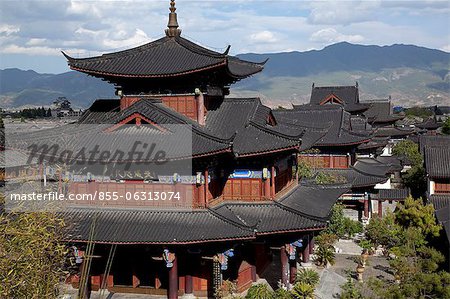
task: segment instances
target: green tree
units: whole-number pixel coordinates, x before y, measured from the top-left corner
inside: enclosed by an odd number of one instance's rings
[[[401,227],[395,222],[395,216],[389,209],[383,217],[372,217],[369,223],[366,227],[365,235],[368,240],[372,242],[376,246],[381,245],[388,249],[398,245],[400,242]]]
[[[411,189],[411,193],[416,197],[420,197],[425,193],[426,189],[426,179],[425,177],[426,173],[423,164],[423,157],[419,150],[419,146],[415,143],[410,140],[403,140],[396,144],[393,149],[393,154],[406,159],[411,162],[411,167],[403,177],[404,184]]]
[[[438,237],[441,227],[440,225],[436,223],[435,212],[434,208],[431,204],[424,205],[421,198],[417,199],[417,200],[410,196],[403,202],[405,203],[398,205],[395,212],[395,216],[396,222],[405,228],[411,228],[419,229],[421,234],[425,236],[431,236]]]
[[[444,123],[442,127],[442,133],[446,135],[450,135],[450,117],[448,117]]]
[[[422,107],[417,107],[417,106],[415,107],[407,108],[405,112],[406,116],[415,116],[423,118],[427,118],[433,114],[429,109]]]
[[[346,283],[341,286],[341,293],[339,297],[341,299],[362,299],[364,298],[362,294],[361,295],[361,291],[356,285],[351,277],[348,277]]]
[[[404,204],[400,204],[394,214],[390,214],[388,221],[378,222],[382,225],[378,225],[379,235],[374,232],[377,227],[373,226],[369,234],[373,234],[373,238],[389,244],[389,251],[394,257],[389,263],[391,270],[394,274],[396,279],[399,283],[394,283],[380,279],[371,279],[369,285],[376,294],[381,298],[450,298],[450,273],[442,271],[438,272],[439,266],[444,260],[444,256],[434,248],[428,246],[428,241],[438,236],[441,226],[437,224],[434,215],[434,208],[430,205],[424,205],[422,200],[409,197],[405,200]],[[394,232],[390,234],[386,231],[391,227]],[[390,236],[393,236],[393,241],[388,241]],[[368,228],[372,225],[369,223]]]
[[[346,233],[345,229],[344,210],[344,205],[341,203],[337,203],[333,205],[331,212],[329,224],[327,228],[325,229],[325,233],[332,234],[336,235],[339,238],[343,237]]]

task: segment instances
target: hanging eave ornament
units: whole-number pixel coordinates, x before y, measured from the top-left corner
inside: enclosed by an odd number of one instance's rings
[[[175,259],[175,254],[171,252],[167,249],[164,249],[162,256],[164,260],[166,263],[166,267],[169,268],[173,267],[173,263]]]

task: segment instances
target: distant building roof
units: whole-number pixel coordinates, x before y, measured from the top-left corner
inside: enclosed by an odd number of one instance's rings
[[[310,103],[312,105],[316,105],[337,104],[343,106],[346,111],[352,113],[357,112],[361,112],[367,110],[370,106],[370,104],[360,103],[359,98],[359,94],[358,85],[352,86],[321,86],[321,87],[313,85],[311,94]]]
[[[425,162],[426,170],[429,176],[435,178],[450,178],[450,147],[425,147]]]
[[[450,135],[420,135],[419,138],[419,148],[421,153],[424,153],[425,148],[428,147],[450,147]]]
[[[410,194],[410,190],[408,189],[379,189],[377,193],[372,196],[372,199],[387,200],[403,200],[407,198]]]
[[[286,127],[286,130],[301,130],[309,130],[313,128],[325,131],[315,144],[317,146],[337,146],[356,145],[367,142],[372,138],[371,131],[353,131],[351,125],[351,118],[349,113],[345,111],[343,107],[335,105],[320,106],[310,105],[303,105],[301,106],[295,106],[294,109],[280,110],[274,110],[273,113],[278,124]]]
[[[392,123],[396,121],[404,118],[404,116],[396,115],[393,114],[391,106],[391,100],[377,100],[375,101],[365,102],[370,105],[370,108],[363,113],[367,118],[370,123]]]

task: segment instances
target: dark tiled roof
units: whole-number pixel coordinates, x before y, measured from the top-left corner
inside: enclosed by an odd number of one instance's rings
[[[253,204],[241,203],[228,203],[213,209],[218,213],[222,215],[231,215],[235,219],[239,219],[240,223],[251,227],[255,230],[256,234],[263,234],[279,232],[299,231],[311,229],[318,229],[326,227],[326,221],[322,220],[318,220],[303,216],[296,212],[274,202],[268,203],[257,203]]]
[[[224,66],[231,76],[235,78],[244,78],[261,71],[264,68],[262,64],[249,62],[204,48],[188,40],[181,37],[165,37],[138,47],[122,51],[95,57],[79,59],[70,57],[65,54],[71,69],[97,76],[134,77],[147,78],[170,77],[195,72],[199,72],[208,69],[223,68]]]
[[[388,144],[389,138],[373,138],[373,139],[366,143],[360,144],[358,147],[358,149],[362,150],[366,149],[377,148],[382,148],[386,146]]]
[[[99,243],[178,244],[218,241],[230,239],[240,239],[253,238],[254,234],[250,229],[236,225],[217,215],[207,210],[199,211],[165,211],[126,209],[103,209],[81,208],[71,208],[63,213],[63,217],[69,225],[65,239],[72,241],[88,241],[92,223],[96,218],[94,240]]]
[[[379,156],[375,159],[381,163],[385,164],[390,165],[390,167],[391,171],[395,172],[396,171],[400,171],[403,169],[402,162],[398,157],[394,156]]]
[[[298,186],[278,202],[242,203],[227,202],[211,209],[199,210],[167,210],[106,208],[102,209],[75,207],[67,208],[62,214],[68,225],[65,240],[84,242],[88,240],[91,227],[95,219],[94,241],[101,243],[154,244],[179,244],[200,243],[231,240],[253,239],[262,234],[268,234],[282,232],[290,232],[321,229],[325,227],[332,207],[340,195],[347,191],[347,187],[339,186],[335,187],[314,185],[316,186]]]
[[[297,127],[297,131],[304,130],[308,131],[312,127],[320,128],[326,131],[326,134],[321,136],[316,142],[316,146],[339,146],[359,144],[369,141],[371,138],[370,132],[355,132],[351,130],[351,123],[350,114],[343,109],[342,107],[334,105],[320,106],[304,105],[302,106],[297,106],[293,109],[285,110],[274,110],[273,113],[278,124],[292,127],[293,128]]]
[[[407,128],[409,129],[404,128],[390,127],[381,127],[376,129],[375,134],[376,137],[405,137],[416,132],[414,129]]]
[[[379,189],[377,194],[375,194],[371,197],[374,199],[389,200],[402,200],[406,199],[409,195],[410,193],[409,189]]]
[[[280,201],[281,204],[311,217],[326,219],[329,215],[333,205],[341,195],[349,190],[348,186],[343,185],[337,186],[319,186],[300,186],[281,200]]]
[[[419,138],[419,148],[421,153],[424,153],[424,149],[427,147],[450,147],[450,135],[420,135]]]
[[[364,113],[370,123],[387,123],[394,122],[405,117],[393,114],[390,100],[384,100],[382,101],[377,101],[367,102],[371,107],[366,111]]]
[[[442,126],[442,123],[437,122],[436,117],[431,117],[433,118],[429,118],[423,122],[415,125],[418,127],[422,129],[429,130],[435,130]]]
[[[430,177],[439,178],[450,178],[450,147],[425,147],[425,164],[427,173]]]
[[[438,220],[443,226],[444,227],[448,242],[449,240],[450,242],[450,196],[440,195],[432,195],[430,196],[429,197],[429,202],[433,205],[435,209],[435,213],[436,217]]]
[[[233,143],[233,151],[236,155],[241,156],[259,153],[272,152],[270,151],[299,147],[303,131],[296,132],[292,135],[279,129],[278,125],[272,126],[268,125],[268,120],[271,113],[271,109],[261,104],[260,98],[251,98],[247,99],[225,99],[219,108],[209,111],[207,115],[205,128],[214,135],[223,138],[230,138],[234,136]]]
[[[389,173],[393,172],[393,169],[396,168],[397,164],[385,163],[384,163],[379,160],[372,158],[359,158],[355,163],[353,166],[355,169],[362,173],[380,176],[385,176]]]
[[[325,86],[323,87],[313,86],[310,100],[310,104],[316,105],[320,105],[322,101],[324,101],[328,96],[332,95],[332,94],[336,96],[345,103],[354,104],[359,103],[359,92],[357,86]]]
[[[23,134],[9,140],[9,146],[21,148],[28,147],[31,143],[37,145],[52,144],[67,145],[61,151],[69,149],[76,153],[82,149],[88,151],[98,145],[100,150],[130,152],[135,141],[150,141],[156,144],[159,148],[164,150],[168,159],[186,158],[217,153],[227,151],[231,152],[232,146],[231,140],[225,140],[213,135],[188,118],[163,105],[160,101],[150,100],[142,100],[122,111],[101,112],[88,110],[81,118],[79,123],[71,124],[52,129]],[[105,130],[137,112],[167,131],[162,131],[152,125],[143,125],[139,127],[132,125],[124,126],[111,132]]]
[[[353,167],[345,169],[318,169],[317,171],[323,172],[331,175],[343,183],[351,185],[351,188],[359,188],[375,186],[377,184],[386,182],[388,178],[386,175],[381,175],[377,173],[376,174],[368,173],[363,172]]]

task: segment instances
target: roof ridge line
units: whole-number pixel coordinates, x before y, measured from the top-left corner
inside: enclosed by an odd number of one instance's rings
[[[387,175],[380,175],[368,173],[364,171],[358,169],[351,165],[350,164],[349,169],[350,169],[354,170],[359,173],[364,175],[377,177],[381,178],[385,178],[388,179]]]
[[[209,207],[205,208],[212,214],[216,217],[228,223],[243,229],[250,231],[254,233],[254,228],[255,230],[256,226],[253,227],[243,223],[238,223],[222,215],[213,209]],[[225,206],[223,207],[227,208],[225,203],[219,206]],[[234,214],[231,210],[230,212]]]
[[[309,219],[312,220],[327,222],[327,218],[329,217],[319,217],[304,213],[299,211],[295,209],[282,204],[282,202],[274,201],[274,205],[289,212],[291,212],[299,216],[301,216]],[[292,194],[290,193],[289,192],[286,196],[289,194]],[[296,190],[295,188],[294,190]]]
[[[301,142],[303,140],[301,139],[305,132],[306,131],[301,132],[299,135],[293,136],[287,135],[283,133],[276,131],[272,130],[257,123],[252,120],[250,120],[248,124],[249,125],[253,126],[267,133],[293,141],[297,141]]]
[[[212,58],[219,58],[226,59],[227,55],[214,51],[203,46],[201,46],[203,48],[207,50],[207,51],[202,50],[204,49],[200,49],[200,46],[196,44],[185,38],[180,36],[175,36],[174,39],[179,45],[191,52],[197,54],[208,56]]]

